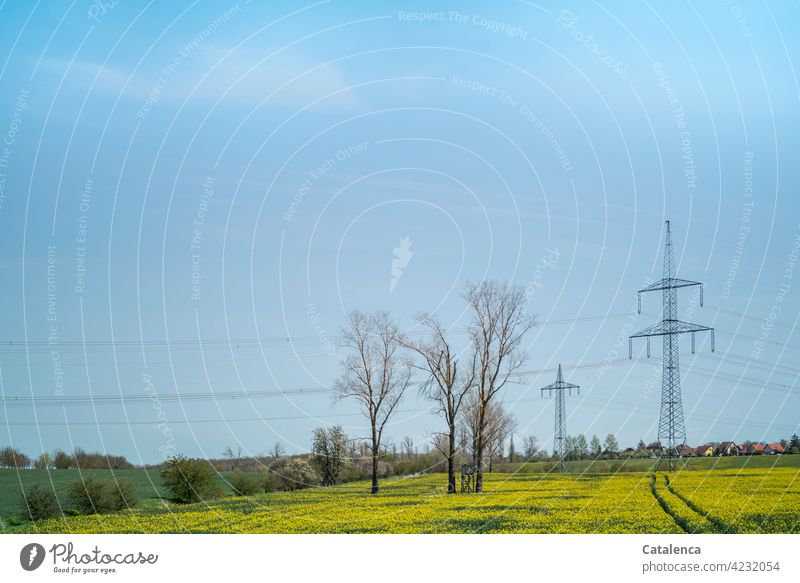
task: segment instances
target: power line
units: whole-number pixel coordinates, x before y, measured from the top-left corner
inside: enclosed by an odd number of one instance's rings
[[[717,334],[718,333],[736,338],[749,340],[753,342],[760,342],[793,351],[800,351],[800,346],[767,339],[743,334],[739,333],[735,333],[721,329],[717,329]]]
[[[344,413],[340,414],[311,415],[299,416],[265,417],[226,418],[208,419],[182,419],[170,420],[165,424],[195,424],[218,423],[255,422],[305,420],[354,417],[363,417],[363,413]],[[73,422],[68,421],[58,422],[9,422],[9,426],[104,426],[127,425],[156,425],[164,422],[156,420],[145,420],[121,421]],[[434,412],[434,408],[418,409],[398,410],[397,413],[407,413]]]
[[[125,404],[135,404],[159,402],[187,402],[213,400],[247,400],[258,398],[313,395],[332,392],[332,389],[321,387],[312,387],[282,390],[237,391],[221,392],[186,393],[157,394],[151,395],[144,394],[132,395],[87,395],[65,396],[31,397],[8,397],[0,399],[0,405],[7,406],[21,405],[54,406]]]
[[[745,366],[752,369],[766,371],[764,372],[789,375],[800,376],[800,369],[783,365],[774,364],[767,366],[752,363],[761,361],[755,361],[751,358],[727,352],[721,357],[717,357],[716,354],[700,354],[700,356],[728,364],[739,366]],[[729,362],[732,360],[741,362]]]
[[[711,309],[721,312],[730,314],[754,321],[759,322],[763,324],[768,319],[765,317],[759,317],[724,308],[717,306],[713,306],[706,305]],[[779,326],[787,328],[793,331],[798,330],[794,325],[773,321],[772,326]]]
[[[86,349],[93,351],[112,350],[119,352],[134,350],[155,350],[169,348],[197,347],[210,348],[215,347],[246,346],[279,347],[295,345],[321,344],[322,340],[319,336],[303,336],[199,339],[147,340],[117,340],[113,341],[101,340],[76,341],[68,340],[53,342],[36,340],[24,341],[9,340],[0,343],[0,353],[19,353],[27,349],[27,353],[49,353],[54,349],[65,351],[69,349],[81,352]],[[568,324],[579,321],[583,322],[616,319],[630,317],[630,313],[583,316],[573,318],[553,319],[536,322],[536,326]],[[331,342],[336,342],[345,339],[340,335],[326,335],[324,339]],[[449,331],[454,334],[467,334],[468,328],[457,328]],[[427,335],[425,330],[406,332],[416,336]]]
[[[125,404],[148,404],[154,401],[165,402],[188,402],[230,400],[248,400],[260,398],[295,397],[329,394],[334,390],[329,387],[305,387],[289,389],[274,389],[246,391],[176,393],[157,394],[153,396],[146,394],[127,395],[121,394],[110,395],[106,394],[63,396],[35,396],[7,397],[0,399],[0,406],[67,406]],[[800,395],[800,387],[781,383],[768,383],[756,378],[723,371],[717,371],[690,364],[688,370],[704,376],[756,386],[768,390]],[[566,365],[571,369],[592,369],[631,363],[630,359],[624,359],[597,361],[588,363]],[[536,376],[549,373],[557,372],[558,367],[513,372],[514,377]],[[648,360],[645,356],[632,359],[635,364],[640,364]],[[727,353],[723,353],[722,360],[710,355],[701,356],[723,361]],[[744,358],[737,355],[730,355],[735,358]],[[770,370],[764,367],[753,367],[765,370]],[[788,372],[784,374],[795,374]]]
[[[760,380],[749,377],[737,375],[733,373],[728,373],[694,366],[690,368],[698,374],[709,377],[718,378],[735,383],[741,383],[756,386],[768,390],[788,393],[794,395],[800,395],[800,387],[794,385],[766,383]]]
[[[254,417],[203,419],[182,419],[170,420],[167,424],[198,424],[252,422],[287,421],[346,418],[353,417],[362,417],[363,413],[342,413],[340,414],[328,414],[272,417]],[[49,427],[70,426],[83,426],[87,427],[102,426],[138,426],[157,425],[162,421],[154,420],[72,422],[68,421],[48,422],[8,422],[9,426]],[[700,421],[717,422],[728,424],[739,424],[759,428],[774,428],[789,431],[795,431],[799,428],[788,425],[742,420],[718,416],[712,416],[697,414],[690,414],[689,418]],[[590,405],[596,405],[621,410],[633,410],[645,413],[657,413],[655,409],[643,408],[638,405],[624,402],[616,402],[585,397],[581,401]],[[436,407],[429,408],[403,409],[396,411],[402,414],[426,413],[431,414],[436,412]],[[541,398],[537,397],[514,399],[512,403],[535,402],[541,402]]]

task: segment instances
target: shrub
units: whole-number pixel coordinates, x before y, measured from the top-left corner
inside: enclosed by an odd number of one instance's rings
[[[177,456],[168,460],[166,467],[160,473],[165,486],[176,501],[183,503],[191,503],[218,496],[218,489],[214,482],[214,471],[207,461],[199,459],[188,459],[181,456]]]
[[[262,482],[262,487],[264,492],[268,493],[276,491],[282,489],[283,484],[280,478],[274,472],[268,471],[263,475]]]
[[[362,457],[351,460],[344,469],[341,475],[341,482],[347,482],[370,479],[372,470],[372,460],[368,457]],[[393,466],[388,462],[383,460],[379,460],[378,465],[378,478],[385,478],[399,472],[395,472]]]
[[[118,511],[135,507],[138,503],[139,499],[134,484],[128,480],[119,480],[111,484],[109,494],[111,510]]]
[[[314,467],[305,458],[287,458],[274,472],[280,482],[280,489],[285,490],[295,490],[309,487],[320,483],[320,476]]]
[[[256,475],[248,472],[235,471],[230,481],[230,485],[236,495],[243,496],[250,496],[262,489],[262,485],[259,481]]]
[[[118,511],[134,507],[138,502],[138,497],[133,483],[127,480],[120,480],[115,482],[100,480],[91,476],[80,481],[75,482],[69,486],[69,498],[74,510],[81,514],[99,514]]]
[[[75,510],[82,514],[100,514],[114,510],[110,491],[106,483],[95,478],[89,477],[72,483],[69,488],[69,498],[72,505]]]
[[[34,484],[29,488],[27,492],[23,492],[21,500],[21,514],[24,519],[36,520],[58,516],[60,513],[60,509],[56,495],[50,488],[38,484]]]

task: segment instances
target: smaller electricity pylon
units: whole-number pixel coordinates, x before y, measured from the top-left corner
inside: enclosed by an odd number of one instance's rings
[[[558,460],[558,470],[563,472],[564,468],[566,428],[565,398],[564,391],[568,391],[570,396],[572,389],[576,389],[579,396],[581,388],[577,385],[568,383],[563,380],[562,367],[559,363],[556,382],[541,388],[541,395],[544,396],[545,391],[549,392],[548,396],[552,397],[553,390],[556,392],[555,411],[554,442],[554,455]]]

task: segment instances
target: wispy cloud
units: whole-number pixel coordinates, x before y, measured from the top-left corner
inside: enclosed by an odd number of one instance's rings
[[[195,49],[185,58],[168,55],[156,66],[143,66],[134,73],[88,61],[71,62],[66,59],[49,59],[42,64],[55,76],[67,75],[65,86],[85,90],[94,83],[93,90],[118,94],[122,92],[131,99],[144,101],[156,94],[158,101],[182,101],[186,99],[215,100],[253,105],[269,100],[265,103],[295,108],[309,107],[316,110],[356,109],[361,103],[342,73],[335,67],[297,55],[279,54],[270,56],[270,51],[231,50],[214,46],[204,46]]]

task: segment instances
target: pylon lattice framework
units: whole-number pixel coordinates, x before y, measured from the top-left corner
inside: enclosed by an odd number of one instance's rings
[[[541,388],[541,394],[543,397],[546,390],[551,397],[554,390],[556,392],[555,409],[554,438],[554,455],[559,461],[559,466],[563,468],[563,463],[565,454],[566,420],[565,398],[564,391],[568,391],[571,396],[572,389],[576,389],[578,394],[580,394],[580,386],[565,382],[563,379],[561,363],[558,365],[557,380],[553,383]]]
[[[700,286],[700,306],[703,305],[703,283],[676,278],[675,273],[670,222],[666,220],[666,238],[662,279],[638,291],[638,310],[641,314],[641,293],[662,290],[662,321],[629,337],[629,357],[632,357],[632,343],[634,338],[647,338],[647,356],[650,357],[650,337],[663,336],[662,369],[662,389],[658,435],[658,439],[661,445],[661,454],[658,465],[667,457],[670,470],[674,469],[674,458],[679,455],[677,448],[686,442],[686,432],[682,404],[679,363],[679,345],[678,338],[679,334],[692,333],[692,354],[695,350],[695,332],[711,331],[711,350],[714,351],[714,328],[682,321],[677,318],[677,289],[687,287]]]

